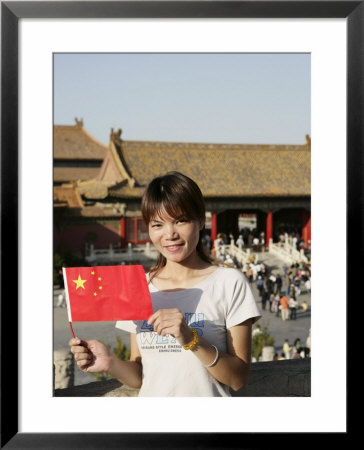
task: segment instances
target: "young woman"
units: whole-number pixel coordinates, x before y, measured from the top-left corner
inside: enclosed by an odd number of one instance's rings
[[[121,361],[99,341],[83,341],[77,338],[70,341],[71,349],[81,370],[89,372],[105,371],[128,386],[140,388],[139,396],[230,396],[229,388],[237,391],[246,385],[251,361],[251,345],[252,325],[261,315],[246,279],[238,269],[221,267],[214,264],[203,248],[202,239],[205,223],[205,207],[202,193],[194,181],[179,172],[171,172],[163,176],[155,178],[148,186],[142,198],[142,213],[149,230],[150,239],[159,252],[159,258],[156,265],[147,275],[152,301],[154,314],[146,321],[118,321],[116,327],[131,332],[131,361]]]

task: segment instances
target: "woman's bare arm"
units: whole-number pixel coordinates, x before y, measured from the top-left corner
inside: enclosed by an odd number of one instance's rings
[[[206,368],[213,377],[222,383],[230,387],[236,391],[242,388],[247,384],[251,360],[251,351],[252,319],[248,320],[227,330],[227,352],[223,352],[219,351],[219,357],[216,363],[211,367]],[[207,341],[200,336],[197,346],[191,350],[201,361],[205,366],[214,361],[216,354],[215,348]]]
[[[122,383],[134,388],[140,388],[142,383],[142,368],[141,357],[138,346],[136,340],[136,334],[130,332],[130,345],[131,355],[129,361],[123,361],[119,359],[116,355],[113,355],[108,373],[112,376],[117,379]]]

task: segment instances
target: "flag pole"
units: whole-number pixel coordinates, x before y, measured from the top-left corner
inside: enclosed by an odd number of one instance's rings
[[[75,336],[74,331],[72,326],[72,322],[69,322],[70,329],[73,337],[75,340]]]
[[[65,291],[67,308],[69,323],[70,328],[73,338],[75,338],[75,336],[72,325],[72,320],[70,303],[68,289],[68,283],[67,279],[66,268],[62,267],[63,276],[64,280]]]

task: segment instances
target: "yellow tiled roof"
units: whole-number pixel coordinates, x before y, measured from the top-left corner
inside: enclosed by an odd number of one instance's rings
[[[53,175],[55,182],[65,182],[81,180],[90,180],[97,177],[100,171],[100,168],[68,167],[70,168],[64,167],[54,167]]]
[[[146,186],[153,178],[173,170],[180,171],[196,181],[205,197],[280,196],[310,196],[311,186],[311,153],[309,140],[306,145],[211,144],[137,141],[121,141],[122,146],[119,157],[136,183],[134,187],[121,182],[108,190],[110,194],[117,197],[140,197]],[[76,125],[70,126],[54,125],[54,159],[72,159],[80,162],[80,167],[54,167],[54,181],[96,180],[101,172],[98,167],[82,167],[82,160],[103,160],[110,151],[110,147],[105,146],[92,137],[83,127],[82,121],[77,121]],[[120,140],[115,139],[114,144],[119,146]],[[121,180],[126,177],[122,173]],[[118,166],[114,164],[117,171]]]
[[[60,206],[77,207],[82,208],[83,204],[81,196],[77,190],[71,183],[67,185],[59,186],[55,186],[53,191],[54,205],[56,206]]]
[[[108,150],[108,147],[104,145],[93,137],[81,126],[76,124],[72,126],[64,125],[66,126],[58,125],[54,125],[54,153],[53,155],[55,159],[89,159],[103,160]]]
[[[308,145],[270,145],[218,144],[195,144],[131,141],[123,141],[122,146],[125,160],[138,186],[146,186],[150,180],[157,176],[173,170],[179,171],[195,180],[199,185],[204,196],[310,196],[311,151]],[[132,196],[131,192],[126,192],[124,186],[118,190],[114,189],[114,194]],[[134,195],[140,196],[139,192]]]

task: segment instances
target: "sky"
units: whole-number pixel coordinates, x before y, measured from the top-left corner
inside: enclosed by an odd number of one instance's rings
[[[129,140],[179,142],[256,144],[305,144],[305,134],[310,134],[311,76],[310,54],[242,54],[238,53],[204,54],[163,53],[85,54],[54,54],[54,125],[73,125],[76,118],[83,119],[84,127],[90,134],[107,146],[111,128],[122,128],[122,139]]]

